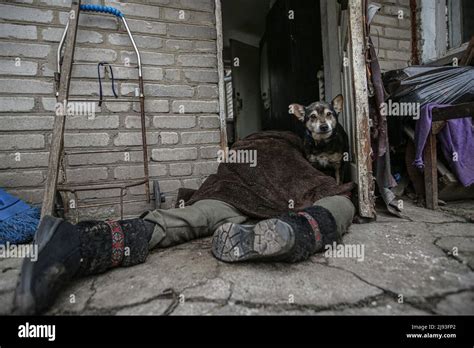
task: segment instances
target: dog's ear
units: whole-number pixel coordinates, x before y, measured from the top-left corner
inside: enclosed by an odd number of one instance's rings
[[[289,113],[295,115],[300,121],[304,121],[305,115],[305,108],[303,105],[297,104],[291,104],[289,107]]]
[[[334,109],[338,114],[342,112],[343,110],[344,99],[342,95],[340,94],[334,98],[332,102],[332,105]]]

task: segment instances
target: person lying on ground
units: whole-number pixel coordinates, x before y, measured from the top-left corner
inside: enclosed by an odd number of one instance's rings
[[[85,221],[74,225],[64,220],[49,216],[44,217],[36,233],[34,242],[38,245],[39,254],[36,262],[24,259],[14,299],[15,312],[19,314],[41,314],[52,306],[60,291],[72,280],[82,276],[99,274],[118,266],[132,266],[145,262],[150,250],[157,248],[166,248],[200,238],[213,236],[211,253],[218,259],[225,262],[259,261],[276,262],[298,262],[306,260],[315,253],[323,250],[324,246],[340,240],[352,222],[356,210],[350,199],[353,182],[337,186],[334,179],[319,172],[304,158],[302,139],[290,132],[268,131],[256,133],[234,144],[232,151],[255,151],[259,165],[251,166],[246,163],[220,163],[217,173],[209,176],[197,191],[183,190],[179,192],[177,201],[186,203],[180,208],[149,211],[138,218],[129,220]]]

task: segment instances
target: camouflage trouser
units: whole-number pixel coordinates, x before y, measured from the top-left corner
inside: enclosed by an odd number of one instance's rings
[[[144,216],[145,220],[152,222],[156,224],[153,235],[150,242],[150,249],[157,247],[164,248],[183,243],[199,238],[212,236],[215,230],[222,224],[228,222],[240,224],[248,222],[249,218],[241,213],[235,208],[229,204],[216,200],[203,200],[197,202],[193,205],[177,209],[151,211]],[[348,198],[341,196],[335,196],[331,197],[327,197],[316,202],[315,205],[321,206],[329,210],[335,218],[339,236],[342,236],[347,230],[351,223],[355,213],[355,209],[352,203]]]

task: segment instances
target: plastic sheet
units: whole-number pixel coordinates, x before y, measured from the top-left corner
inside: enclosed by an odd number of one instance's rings
[[[390,71],[384,74],[384,84],[392,100],[399,102],[415,102],[420,103],[420,107],[432,102],[440,104],[455,104],[474,100],[474,68],[469,66],[463,67],[427,67],[413,66],[400,70]]]

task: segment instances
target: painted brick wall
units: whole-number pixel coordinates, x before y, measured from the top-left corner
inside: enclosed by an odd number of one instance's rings
[[[410,6],[409,0],[384,0],[377,2],[383,6],[374,18],[371,28],[371,36],[374,44],[378,51],[378,55],[382,71],[386,71],[390,70],[403,68],[410,65],[411,57],[411,29]],[[399,11],[402,11],[403,19],[399,19]]]
[[[181,187],[197,188],[203,180],[217,169],[216,156],[220,137],[219,132],[216,45],[216,36],[213,0],[172,0],[134,1],[84,0],[83,3],[96,3],[117,7],[125,14],[142,54],[144,72],[151,178],[160,180],[162,189],[167,196],[166,208],[172,206],[176,191]],[[42,199],[42,188],[45,182],[55,105],[53,76],[56,62],[56,49],[67,19],[70,0],[19,0],[0,3],[0,185],[30,202],[39,203]],[[140,138],[138,107],[131,103],[105,103],[92,120],[84,116],[72,117],[67,121],[65,143],[67,149],[122,149],[127,146],[136,145]],[[105,61],[123,65],[128,57],[132,65],[135,61],[133,51],[123,27],[114,16],[82,13],[75,60],[90,62]],[[126,162],[124,152],[110,154],[76,155],[67,157],[67,174],[70,182],[78,183],[101,179],[124,179],[142,177],[141,152],[130,152],[130,160]],[[77,96],[98,95],[97,66],[76,66],[72,75],[78,77],[71,85],[71,94]],[[113,69],[121,96],[133,96],[138,82],[128,80],[134,75],[132,70],[119,67]],[[84,193],[81,197],[103,199],[117,197],[118,191]],[[134,204],[126,207],[126,214],[138,214],[150,207],[146,204]],[[118,210],[97,209],[89,214],[97,216],[117,214]],[[130,190],[130,198],[141,197],[144,191],[141,187]],[[110,83],[106,81],[104,89],[106,96],[111,94]]]

